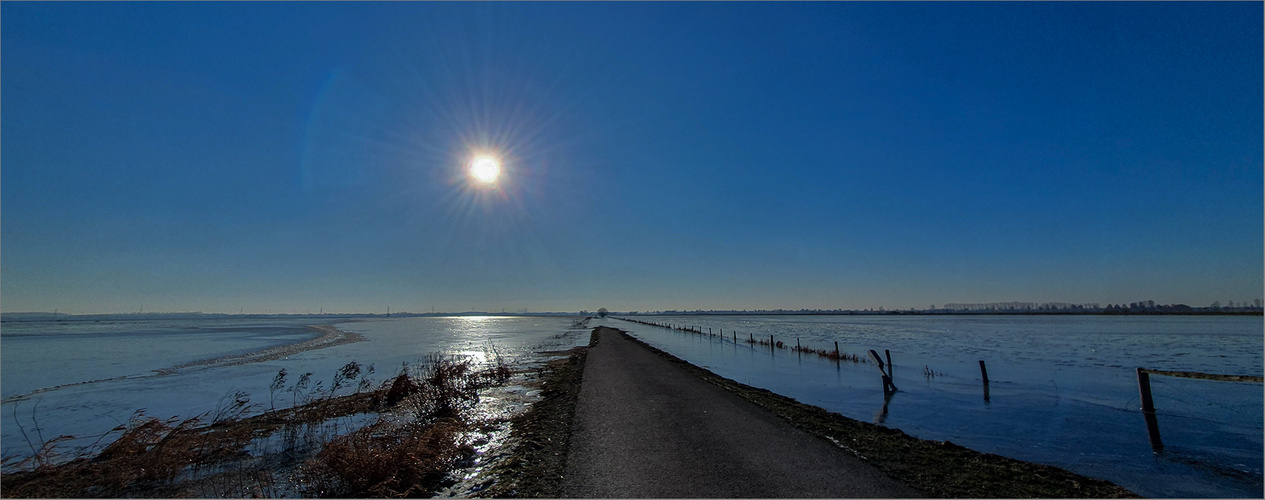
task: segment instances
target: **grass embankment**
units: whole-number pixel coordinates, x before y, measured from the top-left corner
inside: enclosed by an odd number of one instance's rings
[[[748,386],[705,370],[629,336],[628,338],[698,377],[732,392],[768,410],[797,427],[831,441],[848,450],[894,479],[914,488],[927,497],[954,498],[1138,498],[1136,494],[1108,481],[1087,477],[1063,469],[975,451],[946,441],[942,442],[919,439],[898,430],[855,420],[766,390]]]
[[[512,373],[504,362],[486,370],[476,370],[470,360],[434,355],[423,366],[404,366],[399,374],[372,390],[367,371],[353,361],[340,370],[327,390],[305,373],[287,388],[285,371],[279,372],[271,388],[291,393],[292,407],[246,416],[255,407],[241,392],[232,396],[215,412],[181,420],[151,418],[138,411],[129,423],[113,430],[119,437],[99,450],[79,450],[74,456],[64,457],[56,447],[65,437],[43,443],[32,457],[19,461],[7,460],[0,482],[4,497],[147,497],[402,496],[427,496],[451,482],[447,474],[474,454],[466,433],[485,424],[470,417],[481,389],[506,382]],[[338,396],[340,388],[356,388],[352,394]],[[362,414],[360,424],[352,418]]]
[[[566,470],[571,423],[574,417],[588,347],[577,347],[569,351],[567,358],[549,362],[540,372],[541,398],[526,411],[511,420],[511,440],[514,444],[511,457],[494,468],[490,473],[496,480],[494,485],[481,492],[478,496],[491,498],[506,497],[557,498],[561,496],[562,481]],[[597,337],[595,329],[589,347],[596,344]]]

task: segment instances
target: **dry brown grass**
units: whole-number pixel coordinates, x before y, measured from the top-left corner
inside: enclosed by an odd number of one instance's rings
[[[426,424],[411,422],[399,426],[384,420],[333,440],[303,466],[302,474],[310,488],[306,493],[316,496],[361,497],[412,497],[429,496],[439,487],[446,484],[447,475],[455,463],[471,454],[474,449],[460,441],[460,436],[467,424],[458,419],[448,418]]]
[[[477,403],[480,389],[506,381],[513,373],[501,359],[492,369],[475,371],[469,360],[433,355],[421,369],[411,371],[406,365],[392,382],[372,391],[336,396],[339,387],[369,387],[354,380],[363,373],[353,361],[340,370],[326,393],[305,374],[288,391],[299,405],[245,417],[252,406],[241,392],[225,398],[215,412],[187,419],[157,419],[136,411],[129,423],[114,430],[119,436],[98,452],[82,451],[70,457],[61,455],[58,445],[73,437],[63,436],[43,444],[32,457],[5,465],[0,484],[4,497],[92,497],[259,496],[274,495],[283,489],[274,484],[276,467],[300,463],[296,474],[307,486],[296,489],[301,494],[324,496],[418,496],[434,491],[457,462],[474,451],[461,440],[469,423],[466,414]],[[373,412],[408,415],[403,421],[381,418],[376,423],[348,432],[339,432],[338,418]],[[279,451],[262,444],[279,431],[285,438]],[[273,386],[284,386],[285,373],[279,373]]]
[[[239,456],[251,439],[251,430],[237,426],[215,425],[207,426],[197,417],[180,420],[149,417],[139,410],[121,430],[121,435],[92,458],[78,457],[63,463],[57,463],[54,450],[46,445],[43,454],[30,458],[32,466],[17,464],[17,470],[3,475],[2,483],[5,497],[106,497],[129,496],[142,491],[168,491],[185,470]]]
[[[398,407],[411,414],[411,418],[401,422],[385,418],[327,443],[322,450],[304,464],[302,474],[305,483],[311,485],[306,493],[316,496],[359,497],[405,497],[428,496],[449,483],[448,473],[457,463],[470,457],[475,450],[461,437],[475,425],[467,416],[477,403],[480,389],[507,381],[513,372],[500,359],[493,368],[474,372],[474,364],[468,360],[433,354],[419,370],[411,370],[406,365],[393,380],[384,397],[386,401],[395,401]]]
[[[836,350],[814,349],[806,347],[797,346],[791,348],[791,351],[814,354],[831,360],[842,361],[847,361],[855,363],[867,363],[866,359],[856,354],[848,353],[842,353]]]

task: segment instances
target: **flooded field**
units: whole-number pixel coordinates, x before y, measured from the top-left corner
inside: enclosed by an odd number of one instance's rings
[[[1086,475],[1108,479],[1149,497],[1259,497],[1262,493],[1262,384],[1151,377],[1164,451],[1153,453],[1141,412],[1135,367],[1247,375],[1262,374],[1262,320],[1256,317],[854,316],[660,316],[639,319],[698,328],[703,335],[611,319],[601,321],[719,374],[858,419],[898,428],[924,439],[947,440],[985,452],[1064,467]],[[257,319],[6,323],[0,336],[3,454],[22,457],[41,441],[68,433],[80,438],[65,445],[87,445],[143,408],[152,416],[191,416],[214,410],[227,395],[242,390],[265,409],[270,403],[269,383],[280,368],[326,380],[348,360],[375,365],[379,381],[435,352],[459,355],[482,363],[499,354],[521,369],[545,361],[548,352],[588,343],[588,330],[563,317],[443,317],[356,321],[335,324],[360,340],[251,362],[231,362],[320,339],[325,333],[309,327],[330,321]],[[535,396],[513,384],[488,393],[481,412],[515,412]],[[866,359],[868,349],[890,353],[896,393],[885,399],[877,367]],[[864,361],[834,360],[790,347],[833,350],[837,341],[842,354],[857,354]],[[747,343],[772,336],[786,349]],[[990,383],[984,386],[978,361],[985,360]]]
[[[268,357],[264,361],[246,362],[254,352],[288,352],[277,348],[319,339],[324,333],[307,326],[329,323],[328,319],[277,320],[225,319],[134,321],[5,323],[0,338],[0,365],[3,397],[1,442],[4,456],[27,456],[43,442],[64,434],[79,437],[64,444],[69,447],[90,445],[113,427],[126,423],[136,409],[144,409],[147,415],[189,417],[212,411],[234,392],[243,391],[260,410],[268,410],[273,396],[268,387],[281,368],[296,376],[308,372],[328,387],[338,368],[351,361],[375,366],[374,380],[380,382],[398,373],[403,363],[418,364],[434,353],[463,356],[483,365],[499,354],[515,368],[528,368],[548,358],[541,353],[588,344],[588,331],[573,326],[574,317],[430,317],[385,319],[336,323],[337,328],[357,335],[364,340]],[[484,400],[482,412],[510,412],[522,408],[532,398],[522,386],[499,387]]]
[[[634,319],[699,328],[703,336],[613,319],[605,322],[693,363],[743,383],[767,389],[857,419],[895,427],[924,439],[947,440],[978,450],[1061,467],[1117,483],[1143,495],[1161,497],[1259,497],[1262,493],[1262,384],[1151,377],[1164,452],[1153,453],[1140,407],[1135,367],[1261,376],[1262,370],[1262,319],[1253,317],[940,316],[648,316]],[[890,350],[893,381],[899,390],[885,399],[879,372],[865,352]],[[837,361],[789,349],[796,345],[833,351],[836,340],[843,354],[857,354],[867,362]],[[788,349],[748,344],[747,339],[767,340],[771,334]],[[985,360],[990,384],[984,386],[978,361]]]

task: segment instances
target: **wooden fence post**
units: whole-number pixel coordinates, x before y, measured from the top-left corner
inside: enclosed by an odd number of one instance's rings
[[[1138,367],[1136,371],[1143,414],[1147,429],[1149,438],[1153,451],[1158,453],[1162,451],[1163,446],[1158,427],[1150,386],[1149,375],[1144,368]]]
[[[883,390],[885,396],[897,390],[893,383],[888,371],[884,370],[884,363],[875,350],[872,349],[867,351],[882,374]]]
[[[888,369],[889,373],[891,370],[892,363],[891,360],[890,351],[886,349],[884,351],[886,357]]]
[[[1142,407],[1142,411],[1151,412],[1155,411],[1149,380],[1149,375],[1144,369],[1139,367],[1136,371]]]
[[[984,393],[984,400],[986,404],[990,402],[989,380],[984,360],[979,360],[980,367],[982,376]]]
[[[872,349],[868,351],[872,360],[874,361],[879,370],[886,374],[886,372],[884,369],[884,363],[880,357],[878,356],[877,352]]]

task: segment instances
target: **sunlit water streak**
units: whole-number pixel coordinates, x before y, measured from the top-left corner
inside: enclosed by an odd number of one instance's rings
[[[1262,493],[1262,385],[1151,377],[1165,452],[1153,455],[1141,415],[1135,367],[1256,375],[1262,374],[1262,319],[1255,317],[918,316],[682,316],[640,318],[650,321],[700,327],[702,331],[726,332],[722,339],[609,319],[607,323],[720,375],[858,419],[901,429],[923,439],[948,440],[985,452],[1064,467],[1086,475],[1108,479],[1143,495],[1170,497],[1260,497]],[[787,344],[832,350],[837,340],[842,352],[864,355],[867,349],[892,351],[894,382],[900,390],[885,405],[879,374],[874,364],[837,363],[818,356],[746,344],[748,337],[767,340],[769,335]],[[986,401],[978,360],[986,360],[990,382]]]

